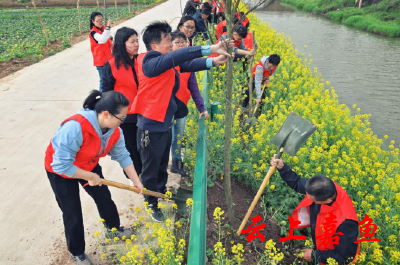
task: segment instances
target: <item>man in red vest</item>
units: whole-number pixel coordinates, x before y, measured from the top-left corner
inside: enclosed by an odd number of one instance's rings
[[[265,96],[261,94],[262,90],[261,88],[262,84],[268,85],[270,76],[274,75],[277,68],[280,62],[280,56],[276,54],[273,54],[269,56],[263,56],[261,60],[255,65],[252,70],[253,82],[253,93],[256,92],[256,102],[262,106],[262,100]],[[244,99],[243,106],[247,108],[249,101],[249,90],[247,89],[243,92],[248,96]]]
[[[355,243],[358,239],[358,218],[351,199],[343,188],[325,176],[321,175],[316,175],[309,179],[302,178],[293,171],[288,165],[284,164],[282,159],[277,159],[275,154],[271,161],[271,166],[276,166],[283,180],[294,190],[299,193],[306,194],[305,198],[296,208],[291,215],[298,225],[294,229],[307,227],[311,227],[311,234],[314,245],[314,249],[303,249],[304,259],[311,262],[326,264],[329,257],[335,259],[338,264],[355,264],[359,250],[359,244]],[[329,243],[323,240],[326,232],[328,226],[336,240]],[[330,223],[329,226],[326,225],[332,217],[335,217],[335,222]]]
[[[208,69],[212,67],[226,63],[228,54],[223,43],[210,46],[195,46],[184,48],[171,52],[173,46],[170,35],[171,29],[170,25],[164,21],[156,21],[146,27],[143,34],[143,41],[148,52],[139,55],[137,60],[138,66],[139,89],[132,105],[132,112],[137,114],[137,144],[142,162],[142,183],[146,189],[165,193],[168,174],[167,170],[172,137],[171,129],[173,120],[185,117],[188,113],[187,105],[175,96],[180,86],[179,72],[174,68],[179,66],[181,72],[194,72]],[[157,197],[145,196],[149,207],[152,211],[151,217],[155,221],[160,222],[165,218],[158,207]],[[203,59],[195,59],[215,53],[224,54],[218,57]],[[228,41],[228,46],[233,47],[233,41]]]

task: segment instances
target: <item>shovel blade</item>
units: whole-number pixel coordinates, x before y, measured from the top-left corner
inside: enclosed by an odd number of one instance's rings
[[[186,200],[193,197],[193,193],[192,191],[181,188],[178,188],[177,194],[170,199],[173,200],[174,200],[178,207],[177,212],[178,210],[178,213],[186,215],[190,212],[187,211],[186,202]]]
[[[314,133],[317,128],[313,123],[309,121],[294,113],[290,113],[285,122],[271,141],[271,143],[279,148],[283,147],[285,152],[291,156],[295,156],[297,152],[304,142]]]

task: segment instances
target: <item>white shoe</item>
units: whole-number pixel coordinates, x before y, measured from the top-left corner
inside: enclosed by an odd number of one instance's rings
[[[128,179],[129,181],[130,186],[134,186],[133,187],[135,186],[133,182],[131,181],[133,180]]]

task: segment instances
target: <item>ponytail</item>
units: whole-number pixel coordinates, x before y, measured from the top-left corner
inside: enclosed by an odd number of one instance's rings
[[[92,90],[88,97],[84,100],[83,107],[84,109],[95,110],[97,114],[107,110],[110,114],[115,115],[119,114],[121,109],[129,105],[129,101],[124,95],[119,92],[115,91],[109,91],[103,93],[97,90]]]

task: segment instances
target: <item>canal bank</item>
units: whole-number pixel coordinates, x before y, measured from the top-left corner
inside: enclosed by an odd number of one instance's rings
[[[400,100],[399,94],[400,90],[400,40],[374,35],[330,21],[320,16],[316,16],[303,12],[298,12],[292,8],[282,5],[277,0],[267,7],[256,11],[256,15],[263,21],[270,23],[272,27],[290,37],[297,48],[300,55],[304,53],[304,58],[312,59],[312,68],[317,67],[324,80],[330,82],[330,86],[334,87],[339,97],[339,102],[345,104],[351,108],[355,103],[362,113],[371,113],[371,129],[381,138],[388,134],[390,139],[400,143]],[[357,109],[353,109],[353,114],[357,113]]]

